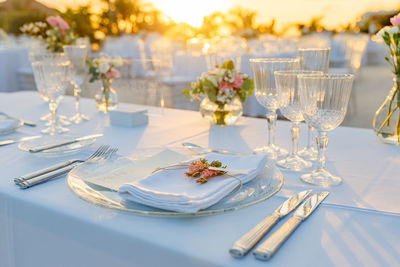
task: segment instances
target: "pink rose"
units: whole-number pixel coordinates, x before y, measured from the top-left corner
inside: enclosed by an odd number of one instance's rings
[[[240,88],[242,86],[243,82],[243,78],[238,75],[234,77],[236,78],[235,79],[233,83],[232,84],[234,88]]]
[[[57,27],[59,28],[61,33],[64,34],[65,34],[65,30],[68,30],[70,27],[67,22],[60,17],[61,16],[53,17],[55,16],[51,16],[46,19],[46,20],[49,24],[49,25],[53,27]]]
[[[108,79],[116,78],[120,78],[120,74],[118,70],[111,68],[110,70],[105,73],[105,77]]]
[[[390,17],[390,22],[391,22],[393,26],[400,26],[400,13],[398,14],[397,15],[392,17],[391,19]]]
[[[220,81],[218,85],[219,85],[219,90],[224,93],[227,89],[228,90],[232,89],[232,86],[228,83],[224,81]]]

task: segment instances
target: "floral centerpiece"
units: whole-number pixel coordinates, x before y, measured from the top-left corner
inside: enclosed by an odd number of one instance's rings
[[[101,54],[99,58],[95,58],[92,60],[88,60],[87,63],[89,67],[90,82],[92,83],[98,80],[102,82],[101,93],[95,95],[95,97],[97,108],[105,113],[106,113],[111,109],[115,109],[118,103],[118,98],[116,92],[111,87],[112,79],[120,77],[120,72],[114,67],[120,67],[123,63],[120,57],[111,58],[105,54]]]
[[[239,72],[235,69],[233,61],[227,61],[212,71],[202,74],[195,82],[191,83],[190,89],[183,90],[182,93],[193,100],[194,99],[199,99],[205,96],[200,106],[200,111],[203,117],[210,121],[212,123],[218,125],[223,125],[232,124],[236,122],[242,114],[242,106],[241,102],[244,102],[246,98],[252,94],[253,86],[253,81],[245,74]]]
[[[388,47],[390,51],[390,57],[385,57],[385,60],[391,65],[393,74],[393,80],[394,84],[386,99],[376,112],[373,122],[374,131],[384,142],[399,145],[400,143],[400,13],[390,19],[392,26],[387,26],[381,29],[377,34],[377,38],[382,38],[384,42]]]
[[[22,33],[43,40],[46,45],[46,49],[52,52],[63,52],[63,46],[71,44],[77,39],[73,31],[70,27],[67,22],[60,17],[51,16],[46,19],[46,22],[36,22],[24,24],[20,29]]]

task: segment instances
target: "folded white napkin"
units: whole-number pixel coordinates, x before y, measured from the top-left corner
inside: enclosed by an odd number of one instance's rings
[[[266,163],[267,159],[265,155],[251,155],[247,156],[227,155],[210,153],[204,156],[209,162],[216,160],[227,166],[227,169],[235,169],[234,177],[230,176],[229,172],[224,175],[210,178],[208,182],[204,184],[197,183],[194,178],[185,176],[185,172],[189,168],[162,170],[136,181],[123,184],[118,191],[121,197],[127,200],[162,209],[188,213],[195,212],[208,207],[216,203],[232,191],[242,183],[248,182],[257,176],[264,167]],[[192,160],[185,162],[188,165]],[[235,175],[237,170],[240,174]]]
[[[17,127],[19,123],[17,120],[4,119],[0,119],[0,131],[6,131],[10,129],[13,129]]]

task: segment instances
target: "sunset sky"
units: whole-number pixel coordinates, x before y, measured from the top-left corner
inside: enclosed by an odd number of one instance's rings
[[[172,18],[175,22],[186,22],[197,27],[201,25],[203,16],[208,15],[216,10],[225,11],[237,5],[258,11],[258,22],[270,22],[272,18],[276,18],[278,25],[283,25],[292,22],[308,22],[311,17],[323,15],[324,17],[323,23],[330,27],[346,24],[353,21],[361,14],[367,11],[392,10],[399,8],[400,4],[399,0],[278,0],[239,0],[194,0],[190,1],[174,0],[144,0],[142,1],[151,3],[157,8],[161,10]],[[53,7],[64,8],[67,6],[71,7],[89,2],[96,3],[97,0],[41,0],[39,1]]]

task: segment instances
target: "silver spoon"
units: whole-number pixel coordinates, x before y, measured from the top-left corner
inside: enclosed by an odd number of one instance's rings
[[[200,153],[210,153],[210,152],[223,154],[238,155],[242,156],[246,154],[242,153],[240,153],[232,151],[221,149],[216,149],[206,148],[199,146],[199,145],[187,142],[182,143],[182,145],[187,149]]]

